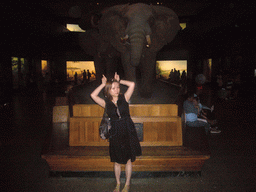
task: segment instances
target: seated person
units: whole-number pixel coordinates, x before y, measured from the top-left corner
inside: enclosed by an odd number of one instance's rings
[[[214,105],[213,104],[211,108],[210,108],[201,104],[199,99],[195,94],[195,98],[194,103],[197,108],[198,105],[199,111],[198,120],[207,120],[207,122],[209,122],[211,126],[210,128],[210,132],[213,133],[219,133],[222,131],[220,130],[219,130],[218,126],[218,122],[215,116],[214,107]]]
[[[183,105],[183,107],[186,117],[186,124],[191,127],[204,127],[205,129],[206,134],[208,134],[210,132],[214,131],[214,133],[220,132],[221,131],[211,130],[211,125],[209,125],[214,123],[214,121],[208,119],[206,116],[202,115],[203,118],[198,118],[200,110],[196,96],[194,93],[189,93],[191,94],[188,94],[187,98]]]
[[[199,98],[195,93],[194,96],[193,102],[195,107],[198,108],[198,118],[207,120],[211,125],[215,124],[217,121],[214,114],[213,109],[214,111],[214,106],[213,106],[210,108],[206,106],[201,104]]]

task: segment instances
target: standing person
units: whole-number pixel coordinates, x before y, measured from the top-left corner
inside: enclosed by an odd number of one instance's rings
[[[86,78],[86,71],[84,69],[83,76],[83,83],[86,83],[87,79]]]
[[[114,79],[110,81],[103,75],[102,80],[102,84],[95,89],[91,94],[91,98],[98,104],[104,108],[106,107],[108,116],[110,117],[111,125],[109,143],[109,150],[110,154],[111,162],[114,162],[114,170],[117,184],[114,192],[120,192],[120,186],[121,164],[125,164],[126,178],[126,182],[122,192],[128,192],[130,187],[130,183],[132,172],[132,162],[134,162],[137,156],[141,156],[141,148],[135,127],[133,122],[130,116],[129,107],[128,103],[134,91],[135,83],[130,81],[124,80],[120,80],[119,74],[115,73]],[[123,94],[120,93],[120,84],[128,86],[127,91]],[[98,96],[100,92],[104,88],[105,99],[103,99]]]
[[[90,82],[91,74],[88,69],[87,72],[87,78],[88,84]]]
[[[77,85],[78,81],[77,75],[78,76],[77,72],[76,71],[74,77],[75,85]]]

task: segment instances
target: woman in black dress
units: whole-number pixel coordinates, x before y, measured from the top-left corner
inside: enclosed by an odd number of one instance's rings
[[[106,106],[108,116],[110,117],[111,125],[109,143],[109,150],[110,154],[111,162],[114,162],[114,168],[116,180],[117,184],[114,192],[119,192],[120,187],[121,164],[125,164],[126,177],[126,181],[125,186],[122,191],[123,192],[129,191],[131,175],[132,175],[132,162],[134,162],[137,156],[141,156],[141,147],[137,135],[134,124],[130,116],[128,103],[134,91],[135,83],[130,81],[124,80],[120,80],[119,75],[115,73],[114,79],[108,82],[107,79],[103,74],[102,84],[99,86],[91,93],[91,97],[96,103],[105,108]],[[123,94],[120,93],[120,84],[128,86],[127,91]],[[103,99],[98,96],[100,92],[105,87],[104,91],[105,99]]]

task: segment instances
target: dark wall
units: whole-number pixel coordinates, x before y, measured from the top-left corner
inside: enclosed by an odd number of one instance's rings
[[[0,54],[0,102],[1,106],[2,104],[11,102],[11,96],[13,91],[12,88],[12,72],[11,61],[11,57],[8,53]]]

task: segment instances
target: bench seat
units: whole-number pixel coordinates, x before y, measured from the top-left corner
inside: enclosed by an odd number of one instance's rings
[[[198,151],[189,150],[189,149],[185,147],[151,146],[146,147],[142,147],[142,156],[137,157],[136,161],[133,164],[133,171],[150,171],[154,172],[165,171],[201,171],[203,165],[205,161],[210,158],[209,154],[203,154]],[[57,151],[53,151],[48,153],[42,156],[48,163],[52,171],[113,171],[113,164],[110,160],[109,154],[108,147],[104,146],[88,146],[86,147],[69,147],[65,149]]]

